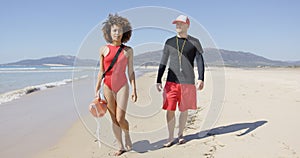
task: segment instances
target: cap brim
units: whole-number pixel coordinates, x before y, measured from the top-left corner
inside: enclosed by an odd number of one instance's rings
[[[177,22],[181,22],[187,24],[185,21],[178,20],[174,20],[172,23],[172,24],[176,24]]]

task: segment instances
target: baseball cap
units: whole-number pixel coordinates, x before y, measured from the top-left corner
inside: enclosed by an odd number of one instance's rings
[[[175,24],[177,22],[182,22],[187,24],[190,25],[190,21],[188,17],[184,15],[180,15],[176,18],[177,19],[173,21],[172,24]]]

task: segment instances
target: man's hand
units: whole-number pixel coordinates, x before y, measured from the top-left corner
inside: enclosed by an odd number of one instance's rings
[[[162,84],[161,83],[157,83],[156,86],[157,89],[160,93],[162,89]]]
[[[202,80],[198,80],[197,83],[196,87],[198,90],[202,90],[204,86],[204,82]]]

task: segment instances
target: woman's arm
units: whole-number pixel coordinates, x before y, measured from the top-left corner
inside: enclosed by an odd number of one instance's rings
[[[95,91],[95,97],[98,97],[98,92],[101,87],[102,77],[102,76],[104,72],[104,68],[103,63],[104,55],[107,49],[107,47],[106,46],[102,46],[99,51],[100,60],[98,61],[100,62],[99,65],[99,70],[97,78],[96,86]]]
[[[137,98],[136,89],[135,74],[133,64],[133,49],[129,47],[127,47],[128,49],[127,48],[128,56],[128,73],[129,79],[132,89],[132,94],[131,98],[133,102],[136,102]]]

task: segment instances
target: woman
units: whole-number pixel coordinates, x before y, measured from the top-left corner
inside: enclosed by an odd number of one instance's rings
[[[127,66],[127,70],[129,80],[132,87],[132,91],[131,100],[136,103],[137,97],[136,90],[135,75],[133,67],[133,49],[125,45],[112,69],[105,74],[104,83],[104,95],[107,101],[108,108],[112,121],[112,125],[113,131],[119,146],[119,150],[115,153],[116,157],[131,149],[132,145],[131,139],[129,133],[129,126],[128,122],[125,118],[127,105],[129,94],[129,87],[127,78],[125,73]],[[126,43],[130,39],[132,31],[131,25],[127,19],[118,15],[112,15],[110,14],[107,20],[103,24],[102,30],[104,35],[104,37],[108,44],[105,45],[100,48],[100,68],[96,88],[96,95],[98,98],[98,92],[100,88],[102,80],[102,75],[109,66],[115,55],[120,47],[122,43]],[[122,130],[125,134],[125,149],[122,140]]]

